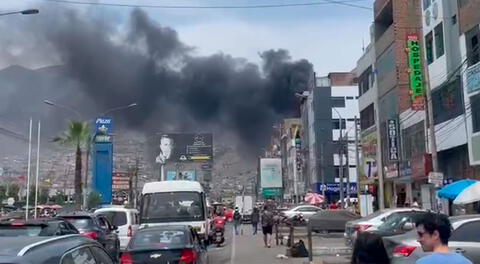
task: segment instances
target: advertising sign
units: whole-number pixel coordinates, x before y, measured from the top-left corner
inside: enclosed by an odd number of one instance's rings
[[[417,34],[409,34],[407,37],[408,59],[410,79],[410,84],[412,100],[412,110],[424,110],[424,95],[423,74],[422,61],[420,44],[419,39]]]
[[[395,119],[388,119],[387,121],[388,145],[388,151],[389,161],[398,161],[399,159],[398,137],[398,127],[397,120]]]
[[[119,172],[114,172],[112,178],[112,189],[115,191],[124,190],[128,190],[129,188],[129,178],[127,173]]]
[[[261,158],[260,161],[260,170],[261,184],[261,188],[282,188],[283,186],[282,178],[281,159],[279,158]]]
[[[325,184],[326,186],[325,193],[328,194],[335,194],[340,192],[340,183],[327,183]],[[356,194],[357,192],[357,184],[355,183],[350,183],[350,194]],[[317,192],[320,193],[323,191],[322,189],[321,183],[317,183],[315,187]],[[348,191],[347,190],[347,184],[344,184],[344,192]]]
[[[468,93],[471,93],[480,90],[480,63],[478,63],[466,69],[466,84]]]
[[[377,133],[373,132],[367,135],[363,136],[362,137],[362,149],[363,167],[363,171],[366,178],[371,178],[376,176],[377,174],[377,164],[376,160],[377,148]]]
[[[176,171],[167,171],[167,180],[184,180],[195,181],[196,179],[196,173],[193,169],[192,171],[179,171],[177,176],[177,174]]]
[[[158,138],[155,151],[156,155],[155,162],[160,164],[164,164],[168,162],[188,162],[197,161],[204,162],[213,160],[213,138],[212,134],[161,134]]]
[[[95,121],[95,134],[108,135],[112,133],[113,123],[113,122],[112,118],[108,117],[98,117]]]

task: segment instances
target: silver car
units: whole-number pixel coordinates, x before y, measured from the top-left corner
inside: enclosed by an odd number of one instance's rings
[[[460,216],[450,217],[453,231],[448,245],[452,252],[456,252],[462,254],[474,263],[480,263],[480,238],[479,234],[480,226],[480,215],[466,215]],[[401,235],[386,237],[384,239],[385,247],[394,264],[413,264],[420,258],[430,253],[422,251],[421,245],[417,241],[417,233],[416,229]]]
[[[295,216],[298,215],[302,214],[303,215],[305,219],[307,219],[318,212],[322,210],[321,208],[315,206],[309,205],[300,205],[291,209],[281,212],[281,216],[282,215],[287,218],[290,219]]]
[[[399,212],[417,211],[421,211],[421,209],[411,208],[393,208],[391,209],[386,209],[377,211],[367,216],[360,219],[347,222],[345,226],[345,231],[344,236],[346,245],[353,245],[357,235],[357,232],[370,231],[376,230],[379,226],[383,224],[392,214]]]

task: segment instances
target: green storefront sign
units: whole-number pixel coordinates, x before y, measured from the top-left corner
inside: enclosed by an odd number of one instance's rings
[[[282,195],[282,189],[273,189],[267,188],[269,189],[263,189],[262,192],[263,196],[266,197],[278,197]]]
[[[412,91],[412,99],[414,100],[418,97],[423,97],[424,94],[423,75],[421,51],[420,45],[417,34],[411,34],[407,36],[408,57],[410,72],[410,87]]]

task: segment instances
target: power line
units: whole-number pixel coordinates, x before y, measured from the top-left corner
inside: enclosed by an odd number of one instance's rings
[[[360,1],[358,0],[345,0],[341,1],[329,0],[324,0],[321,2],[308,2],[300,3],[278,4],[271,4],[249,5],[210,5],[206,6],[202,5],[156,5],[134,4],[109,3],[95,2],[81,1],[73,0],[42,0],[48,2],[53,2],[62,4],[83,5],[106,6],[116,7],[139,8],[171,9],[250,9],[273,8],[298,7],[301,6],[313,6],[333,4],[351,7],[368,10],[372,10],[372,8],[370,7],[354,4],[351,3]]]

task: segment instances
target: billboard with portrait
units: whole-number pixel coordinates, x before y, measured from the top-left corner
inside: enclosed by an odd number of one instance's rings
[[[283,186],[282,178],[281,159],[277,158],[261,158],[260,161],[260,170],[261,188],[282,188]]]
[[[205,162],[213,160],[213,137],[211,133],[193,134],[192,133],[186,134],[181,134],[159,134],[158,138],[155,145],[155,163],[160,164],[165,164],[171,162]]]

